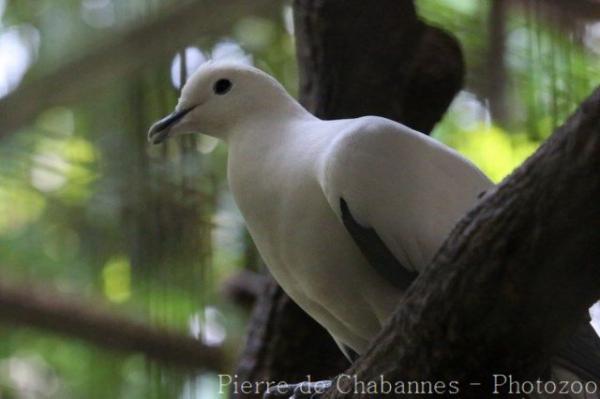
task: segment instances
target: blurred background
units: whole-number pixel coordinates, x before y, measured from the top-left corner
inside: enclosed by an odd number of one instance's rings
[[[232,276],[258,271],[262,264],[245,230],[225,181],[226,147],[207,136],[184,136],[158,147],[147,145],[145,135],[150,123],[173,110],[182,81],[207,59],[230,59],[254,65],[274,75],[293,95],[298,91],[291,5],[274,1],[268,7],[254,7],[250,1],[180,3],[173,0],[0,0],[0,282],[7,285],[36,287],[152,325],[167,327],[223,350],[227,369],[232,370],[241,347],[249,309],[227,295]],[[466,85],[432,135],[470,158],[497,183],[528,157],[600,82],[600,3],[593,0],[564,1],[556,0],[416,0],[419,13],[426,20],[453,33],[462,44],[467,64]],[[0,322],[0,398],[220,398],[216,369],[193,374],[147,359],[143,355],[108,350],[49,332]]]

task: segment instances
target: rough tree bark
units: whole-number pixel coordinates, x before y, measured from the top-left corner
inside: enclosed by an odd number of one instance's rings
[[[551,359],[587,316],[587,310],[600,296],[600,129],[600,87],[579,108],[577,112],[529,159],[491,193],[458,224],[429,267],[421,274],[410,288],[393,317],[376,339],[374,345],[346,372],[363,381],[376,380],[382,375],[390,382],[413,380],[424,381],[459,381],[462,398],[478,398],[490,396],[493,374],[511,374],[516,381],[534,381],[544,373]],[[332,390],[325,397],[372,397],[372,395],[346,395],[341,392],[352,391],[352,380],[339,379],[338,390]],[[504,388],[497,397],[511,397]],[[468,382],[480,382],[480,387],[470,387]]]
[[[377,7],[366,7],[362,0],[295,0],[294,5],[295,26],[300,77],[300,100],[310,111],[325,119],[378,115],[400,121],[423,132],[429,132],[445,111],[454,96],[462,86],[464,70],[462,54],[457,41],[437,28],[430,27],[418,19],[412,0],[379,0]],[[296,381],[306,379],[308,374],[313,379],[332,378],[349,365],[327,332],[288,298],[271,278],[268,287],[259,298],[250,321],[247,342],[236,372],[240,380],[259,381]],[[235,397],[257,397],[238,393]]]

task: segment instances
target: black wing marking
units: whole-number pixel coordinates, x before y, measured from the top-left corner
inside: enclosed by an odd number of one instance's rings
[[[372,267],[387,281],[396,287],[402,290],[406,290],[418,275],[418,273],[410,271],[399,262],[381,239],[373,228],[363,227],[354,219],[345,200],[340,197],[340,206],[343,223],[357,245]]]

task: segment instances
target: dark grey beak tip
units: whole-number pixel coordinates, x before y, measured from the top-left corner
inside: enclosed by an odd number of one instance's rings
[[[168,137],[170,128],[166,127],[161,129],[161,126],[158,126],[160,121],[152,126],[149,131],[147,136],[148,142],[155,145],[164,142]]]
[[[156,145],[160,144],[164,142],[168,136],[169,135],[165,134],[163,135],[155,135],[155,136],[148,139],[148,140],[151,144]]]
[[[148,135],[148,141],[153,144],[159,144],[165,141],[169,137],[169,133],[172,127],[176,124],[189,112],[194,108],[189,108],[183,110],[174,112],[171,114],[153,124],[149,130]]]

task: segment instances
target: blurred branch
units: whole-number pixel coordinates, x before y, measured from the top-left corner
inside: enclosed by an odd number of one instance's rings
[[[243,16],[256,15],[271,16],[281,9],[274,0],[255,0],[251,2],[239,0],[230,0],[226,2],[215,0],[195,0],[166,10],[155,19],[122,33],[44,76],[24,83],[21,87],[0,101],[0,114],[2,118],[0,125],[0,138],[9,134],[22,127],[39,113],[48,107],[70,103],[85,98],[97,95],[96,90],[118,77],[132,73],[149,63],[176,52],[180,48],[203,35],[216,37],[229,34],[231,26]]]
[[[268,277],[259,273],[245,270],[234,275],[226,280],[221,287],[221,291],[224,296],[236,304],[244,307],[251,308],[255,303],[260,294],[266,289],[268,281]]]
[[[207,346],[198,340],[180,333],[157,327],[152,327],[103,310],[96,309],[94,304],[88,304],[62,296],[54,292],[43,291],[38,288],[10,287],[0,282],[0,321],[44,330],[80,339],[101,347],[127,352],[139,352],[158,362],[195,369],[202,368],[217,370],[224,370],[225,357],[221,349]]]

